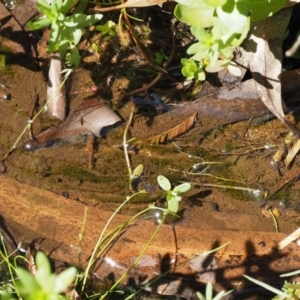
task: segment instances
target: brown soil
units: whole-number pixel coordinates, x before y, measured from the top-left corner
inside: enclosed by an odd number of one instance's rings
[[[183,181],[193,182],[193,189],[184,196],[180,206],[180,220],[169,220],[176,225],[202,230],[254,231],[275,232],[274,220],[264,205],[271,206],[276,214],[280,232],[288,234],[298,228],[300,223],[299,182],[292,182],[268,199],[263,199],[278,186],[282,177],[270,164],[273,155],[282,144],[284,137],[289,131],[281,122],[275,119],[258,125],[249,125],[248,121],[235,122],[244,119],[260,115],[266,111],[257,99],[238,99],[221,101],[218,97],[212,96],[189,104],[179,99],[178,104],[186,104],[183,110],[179,107],[172,112],[152,118],[140,112],[136,113],[130,131],[131,137],[136,137],[136,141],[132,143],[130,155],[132,167],[144,164],[144,172],[138,185],[139,189],[145,188],[150,191],[148,195],[137,199],[121,211],[125,214],[132,215],[154,201],[161,206],[163,197],[157,186],[156,177],[161,174],[169,178],[172,184],[176,185]],[[70,145],[58,148],[41,149],[34,152],[24,152],[18,147],[29,138],[27,131],[21,136],[27,123],[32,105],[34,92],[39,94],[39,109],[45,103],[46,87],[44,75],[40,69],[23,66],[12,55],[5,70],[0,71],[0,84],[5,86],[0,92],[11,94],[11,100],[1,100],[0,105],[1,109],[0,130],[0,157],[4,157],[19,138],[16,148],[4,162],[7,170],[2,176],[10,177],[19,181],[54,193],[66,195],[90,206],[96,206],[106,210],[113,210],[131,193],[128,186],[128,173],[122,149],[122,137],[125,123],[129,114],[131,103],[124,95],[125,90],[135,85],[124,75],[113,74],[115,80],[112,86],[103,83],[104,74],[96,78],[92,68],[85,66],[74,73],[69,83],[69,111],[73,110],[83,98],[91,94],[91,86],[101,86],[97,97],[118,111],[124,121],[122,125],[111,131],[107,138],[98,141],[95,154],[95,165],[91,171],[88,167],[88,154],[84,144]],[[181,123],[196,110],[200,114],[192,129],[163,145],[150,145],[146,139]],[[34,133],[37,134],[57,121],[50,118],[46,112],[33,122]],[[226,188],[226,186],[237,186],[260,191],[259,195],[249,192]],[[289,170],[282,168],[281,173],[288,174],[300,166],[297,157]],[[203,184],[218,184],[224,188],[203,187]],[[199,164],[208,161],[213,163],[206,165]],[[112,69],[105,74],[110,76]],[[265,145],[272,145],[270,149]]]

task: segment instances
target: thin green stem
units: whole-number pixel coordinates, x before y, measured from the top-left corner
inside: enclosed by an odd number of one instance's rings
[[[31,123],[26,125],[24,129],[15,142],[8,152],[5,155],[2,160],[6,160],[7,158],[12,152],[16,147],[22,137],[25,133],[25,132],[31,128],[31,124],[41,113],[45,111],[48,106],[53,100],[57,95],[62,88],[66,81],[70,75],[72,71],[72,69],[69,69],[66,73],[62,82],[54,93],[50,101],[45,104],[36,114],[30,121]]]
[[[138,192],[130,196],[127,196],[126,200],[117,208],[108,220],[102,231],[100,236],[93,251],[90,259],[89,260],[86,270],[84,274],[83,280],[82,291],[86,284],[88,273],[88,272],[91,268],[95,260],[94,260],[97,255],[96,254],[100,246],[103,241],[103,237],[105,232],[110,224],[112,220],[115,216],[122,208],[122,207],[130,201],[134,196],[143,192],[145,191],[140,191],[142,192]]]
[[[118,280],[110,289],[109,291],[105,292],[105,294],[99,299],[104,299],[110,291],[117,287],[130,272],[138,263],[150,245],[160,229],[166,218],[167,214],[164,214],[162,221],[159,224],[149,240],[143,249],[138,256],[135,261],[130,267]]]

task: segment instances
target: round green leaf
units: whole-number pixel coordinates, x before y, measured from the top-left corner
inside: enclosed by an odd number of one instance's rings
[[[178,4],[175,9],[174,11],[174,15],[181,21],[191,26],[200,26],[204,28],[212,27],[213,23],[213,16],[215,9],[214,7],[208,5],[202,1],[195,1],[196,4],[197,2],[197,7],[191,7],[186,5]]]
[[[182,184],[181,184],[175,187],[173,190],[175,192],[178,194],[178,193],[182,193],[186,192],[191,189],[191,184],[187,182]]]
[[[249,24],[249,19],[250,13],[248,8],[247,3],[243,2],[238,4],[233,0],[228,0],[226,4],[221,7],[218,7],[216,10],[217,15],[224,28],[223,33],[228,32],[232,34],[234,33],[238,33],[242,34],[245,30],[245,28],[248,28]]]
[[[226,3],[226,0],[203,0],[206,4],[211,5],[215,7],[222,6]]]
[[[286,0],[249,0],[248,2],[250,13],[251,11],[251,21],[254,22],[258,21],[263,20],[268,17],[271,16],[282,8],[283,8],[286,2]]]
[[[170,191],[171,189],[171,184],[169,180],[164,176],[162,175],[158,175],[157,180],[158,183],[161,188],[167,191]]]

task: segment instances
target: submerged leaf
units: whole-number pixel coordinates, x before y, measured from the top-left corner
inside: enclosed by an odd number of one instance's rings
[[[156,144],[171,140],[177,136],[185,132],[192,127],[192,126],[196,121],[196,119],[197,113],[194,113],[193,115],[186,120],[175,127],[161,134],[155,136],[148,139],[151,144]]]
[[[144,170],[144,166],[143,164],[139,164],[134,170],[132,175],[132,179],[136,179],[140,177],[142,174]]]

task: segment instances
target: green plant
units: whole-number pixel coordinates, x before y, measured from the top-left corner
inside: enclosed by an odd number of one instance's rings
[[[201,81],[205,80],[205,73],[203,69],[203,64],[201,61],[197,63],[193,60],[191,59],[183,58],[181,59],[182,69],[182,73],[186,78],[190,80],[194,78],[195,79]]]
[[[167,57],[164,52],[162,48],[160,51],[161,52],[155,52],[154,55],[154,61],[157,65],[161,66],[166,59],[167,61]]]
[[[157,178],[157,180],[159,185],[163,190],[167,191],[166,200],[167,200],[168,210],[171,212],[176,213],[178,212],[179,204],[179,200],[180,202],[182,198],[180,195],[185,192],[186,192],[191,189],[191,184],[189,183],[184,183],[177,186],[172,190],[170,181],[164,176],[160,174]]]
[[[271,299],[276,300],[291,300],[300,299],[300,283],[293,282],[289,282],[285,281],[284,286],[283,284],[282,290],[280,290],[269,285],[265,283],[246,275],[243,275],[244,277],[253,282],[276,294],[276,296]],[[289,274],[284,274],[280,276],[284,276]]]
[[[105,23],[105,24],[96,26],[96,30],[100,31],[103,36],[108,35],[110,37],[114,37],[116,33],[115,32],[116,28],[116,24],[112,21],[110,20]]]
[[[46,255],[42,252],[38,252],[36,256],[36,272],[35,276],[28,271],[22,268],[16,268],[16,273],[19,279],[15,281],[15,288],[17,293],[25,300],[48,300],[65,299],[69,299],[61,294],[69,287],[69,285],[74,281],[77,271],[75,267],[71,267],[65,270],[58,275],[51,272],[51,268],[50,263]]]
[[[184,76],[191,77],[199,80],[203,80],[204,70],[211,72],[216,72],[227,66],[230,72],[237,74],[237,68],[232,62],[234,48],[240,45],[247,36],[250,29],[250,21],[254,22],[262,20],[273,14],[282,8],[285,4],[286,0],[262,0],[258,2],[250,0],[201,0],[197,1],[187,0],[176,0],[177,4],[174,13],[179,20],[191,26],[191,32],[198,41],[194,43],[188,48],[187,53],[192,56],[190,59],[182,60],[182,72]],[[203,75],[199,76],[203,71]]]
[[[51,53],[58,51],[62,58],[66,58],[69,63],[74,67],[78,67],[80,60],[79,50],[77,46],[83,34],[83,29],[97,22],[102,18],[102,14],[86,15],[82,13],[85,7],[84,5],[78,5],[78,7],[74,9],[72,14],[68,15],[71,9],[75,7],[80,0],[52,0],[50,5],[46,0],[38,0],[37,7],[44,15],[38,19],[28,22],[27,25],[31,30],[36,30],[51,26],[51,30],[50,37],[48,42],[47,51]]]
[[[208,282],[206,286],[206,292],[204,296],[202,293],[198,292],[196,294],[199,300],[219,300],[223,298],[225,296],[232,292],[234,290],[231,290],[227,292],[223,291],[219,292],[214,298],[213,295],[213,287],[211,282]]]

